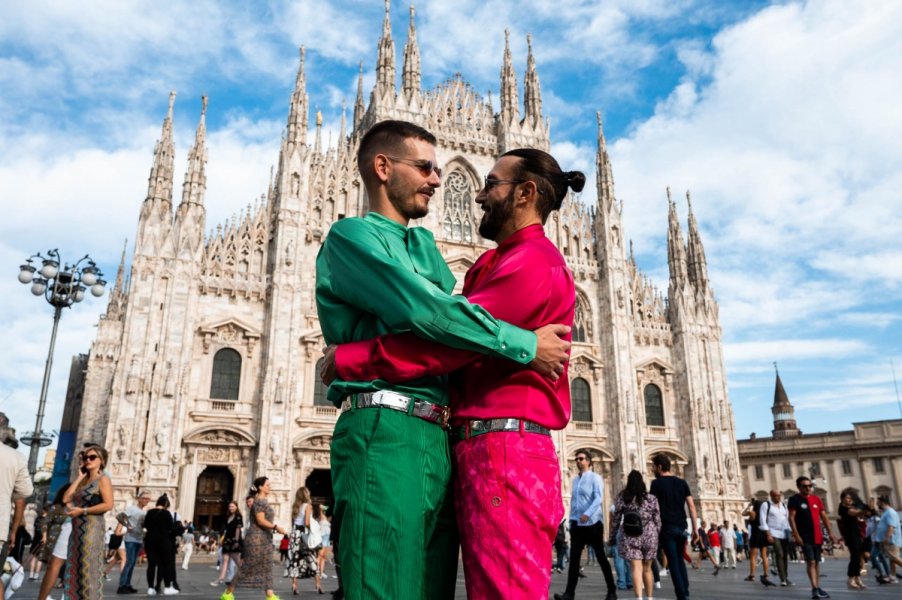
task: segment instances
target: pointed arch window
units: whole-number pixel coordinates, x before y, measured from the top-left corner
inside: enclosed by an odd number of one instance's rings
[[[473,220],[471,212],[471,208],[475,195],[470,179],[460,169],[456,169],[448,175],[443,183],[444,187],[444,205],[443,232],[447,238],[456,241],[472,241],[473,237],[472,226]]]
[[[574,422],[592,422],[591,394],[588,382],[582,378],[575,378],[571,383],[571,417]]]
[[[585,302],[578,296],[575,308],[574,319],[574,323],[572,331],[572,341],[585,343],[590,340],[588,334],[590,330],[588,315],[588,310]]]
[[[647,426],[655,426],[662,427],[665,425],[662,393],[659,387],[654,384],[649,384],[645,386],[644,393],[646,420]]]
[[[239,397],[240,379],[242,358],[236,350],[229,348],[223,348],[216,353],[213,360],[210,395],[210,399],[232,400],[237,401]]]
[[[313,375],[314,385],[313,402],[314,406],[324,406],[333,407],[332,403],[327,398],[327,386],[325,386],[319,376],[320,371],[324,360],[324,358],[320,358],[315,365]]]

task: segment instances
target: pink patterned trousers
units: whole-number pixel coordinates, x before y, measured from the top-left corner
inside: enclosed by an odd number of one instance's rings
[[[457,443],[454,447],[455,473],[455,504],[461,541],[467,595],[469,600],[528,599],[548,599],[552,548],[558,526],[564,514],[561,496],[560,467],[552,439],[542,434],[518,432],[496,432],[481,435]]]

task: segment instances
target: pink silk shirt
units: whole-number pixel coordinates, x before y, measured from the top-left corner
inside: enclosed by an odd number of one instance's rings
[[[339,345],[336,354],[336,371],[341,379],[359,381],[382,379],[394,383],[406,381],[427,375],[451,373],[451,423],[457,426],[470,419],[517,418],[532,421],[550,429],[564,429],[570,418],[570,391],[567,369],[555,383],[526,366],[507,360],[453,348],[419,338],[410,332]],[[480,305],[496,318],[532,331],[546,324],[563,324],[572,327],[575,307],[575,287],[573,277],[562,255],[545,235],[543,226],[535,224],[515,232],[495,249],[484,253],[466,275],[463,293],[473,304]]]

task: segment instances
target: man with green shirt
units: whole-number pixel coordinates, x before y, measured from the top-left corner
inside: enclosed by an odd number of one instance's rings
[[[555,376],[567,359],[568,343],[558,338],[559,326],[546,326],[532,333],[493,318],[488,312],[459,296],[450,296],[455,280],[427,229],[406,227],[411,219],[424,217],[441,178],[435,155],[435,137],[423,128],[403,121],[383,121],[373,126],[361,140],[357,163],[368,195],[370,211],[365,217],[344,219],[333,224],[317,259],[317,308],[324,339],[329,345],[369,339],[383,334],[407,331],[449,346],[476,351],[527,364],[549,376]],[[394,385],[385,381],[353,382],[337,380],[329,387],[329,399],[343,410],[332,437],[331,462],[336,521],[338,525],[337,554],[345,596],[353,600],[381,598],[403,600],[454,598],[458,554],[453,502],[448,495],[451,472],[447,431],[448,405],[445,376],[430,376]]]

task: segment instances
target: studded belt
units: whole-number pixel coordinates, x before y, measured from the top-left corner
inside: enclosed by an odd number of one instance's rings
[[[384,390],[357,394],[354,399],[348,398],[343,401],[341,407],[341,412],[347,412],[354,409],[375,408],[385,408],[402,412],[438,425],[443,428],[447,427],[449,418],[449,407],[424,401],[399,393]]]
[[[465,425],[454,427],[452,430],[453,438],[457,440],[464,440],[484,434],[488,433],[506,431],[520,431],[522,426],[522,431],[548,436],[552,435],[549,429],[536,423],[530,421],[511,418],[495,418],[497,419],[473,420],[467,421]]]

